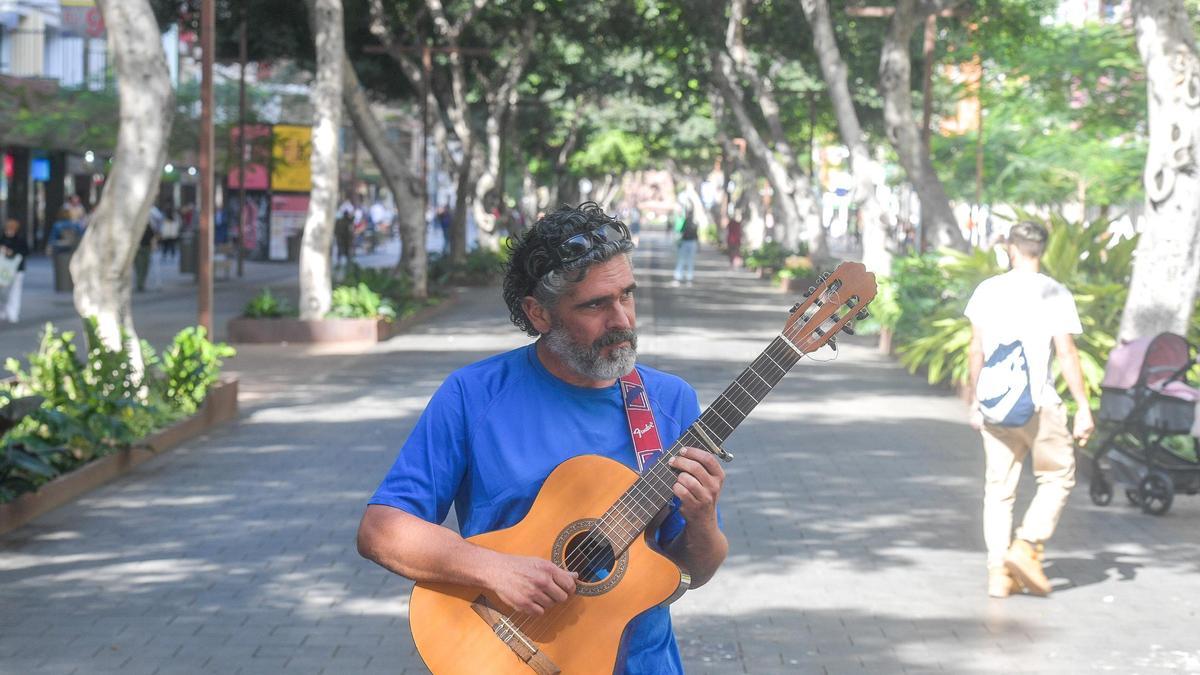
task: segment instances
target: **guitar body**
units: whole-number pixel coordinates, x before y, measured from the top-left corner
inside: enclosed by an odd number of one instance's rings
[[[671,560],[654,550],[639,535],[604,579],[579,583],[577,593],[539,618],[513,614],[497,597],[480,589],[449,584],[419,583],[412,592],[409,611],[412,634],[420,654],[431,671],[436,674],[510,673],[524,675],[541,672],[584,673],[613,673],[625,625],[642,612],[675,599],[686,588],[687,578]],[[616,461],[589,454],[564,461],[549,475],[525,519],[512,527],[468,538],[471,543],[508,554],[538,557],[559,562],[571,555],[572,547],[636,480],[638,474]],[[480,613],[480,605],[513,617],[512,625],[540,652],[537,660],[528,664]]]

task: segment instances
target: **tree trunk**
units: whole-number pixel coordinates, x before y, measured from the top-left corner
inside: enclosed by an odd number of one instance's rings
[[[456,201],[452,216],[450,238],[450,259],[457,264],[465,261],[467,249],[467,217],[469,210],[472,206],[473,198],[471,187],[471,178],[473,163],[473,145],[466,145],[463,149],[463,155],[456,177]]]
[[[1187,336],[1200,278],[1200,93],[1200,55],[1183,0],[1135,0],[1134,7],[1138,48],[1147,73],[1149,146],[1144,177],[1146,195],[1145,224],[1137,248],[1129,294],[1122,319],[1119,337],[1130,339],[1168,331]]]
[[[724,52],[716,54],[714,68],[719,84],[726,94],[735,97],[728,104],[739,124],[753,154],[758,160],[777,195],[777,201],[785,220],[784,245],[794,246],[802,233],[813,260],[823,260],[828,257],[827,241],[810,178],[799,167],[796,153],[784,134],[770,83],[749,62],[749,54],[744,43],[745,0],[732,0],[727,26]],[[746,110],[746,102],[741,90],[738,76],[749,82],[769,130],[772,146],[763,138]],[[775,155],[783,156],[782,163]]]
[[[309,14],[309,21],[315,41],[316,63],[316,76],[311,93],[314,110],[311,159],[312,187],[308,214],[304,229],[300,258],[300,319],[322,319],[330,310],[332,287],[332,263],[331,259],[333,223],[338,193],[338,137],[342,119],[342,66],[345,57],[342,0],[305,0]]]
[[[930,235],[929,241],[936,246],[944,246],[966,251],[968,244],[961,232],[943,186],[933,166],[928,149],[922,141],[920,131],[914,119],[912,107],[910,45],[916,18],[916,0],[898,0],[882,51],[880,65],[880,88],[884,101],[884,118],[888,138],[917,193],[922,204],[922,212],[928,222],[922,222],[922,228]]]
[[[774,202],[787,222],[792,223],[792,230],[797,229],[801,223],[814,222],[819,229],[820,218],[816,208],[816,203],[811,194],[811,187],[806,181],[798,185],[794,180],[794,175],[776,157],[758,130],[746,109],[741,89],[734,78],[732,62],[727,54],[719,53],[714,56],[714,74],[725,98],[728,109],[733,113],[742,136],[746,139],[749,153],[773,189],[775,197]],[[809,249],[815,261],[821,257],[820,252]]]
[[[81,317],[96,319],[99,339],[111,350],[120,349],[124,330],[125,344],[139,376],[143,370],[140,346],[131,311],[131,278],[134,259],[157,193],[173,118],[174,97],[154,15],[147,0],[100,0],[99,5],[107,30],[108,50],[112,54],[118,91],[120,117],[115,156],[102,197],[70,266],[74,285],[74,304]]]
[[[420,178],[412,174],[407,163],[388,141],[384,130],[371,110],[369,102],[350,60],[345,57],[342,66],[344,101],[357,133],[368,149],[395,198],[402,245],[402,265],[411,282],[412,296],[419,298],[427,298],[427,255],[425,241],[426,230],[421,210]]]
[[[801,0],[801,5],[812,30],[814,46],[831,100],[841,137],[850,152],[850,162],[855,188],[854,200],[862,217],[863,264],[869,269],[882,276],[890,275],[892,256],[890,249],[887,224],[884,219],[884,211],[875,195],[883,179],[882,167],[872,158],[866,143],[847,83],[847,68],[841,56],[834,34],[827,0]]]

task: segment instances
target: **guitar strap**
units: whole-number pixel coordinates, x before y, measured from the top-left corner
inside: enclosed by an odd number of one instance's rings
[[[619,379],[629,426],[640,471],[644,472],[647,467],[651,466],[663,451],[662,443],[658,431],[645,387],[636,366],[626,375]]]

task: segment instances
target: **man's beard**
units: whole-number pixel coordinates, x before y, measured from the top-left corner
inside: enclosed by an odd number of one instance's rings
[[[608,332],[589,345],[582,344],[573,340],[567,330],[556,321],[552,325],[551,330],[545,337],[548,349],[562,360],[566,365],[579,374],[594,380],[606,380],[619,378],[629,373],[633,368],[636,361],[637,335],[633,330],[620,330]],[[605,347],[628,340],[630,346],[623,346],[613,349],[607,357],[602,351]]]

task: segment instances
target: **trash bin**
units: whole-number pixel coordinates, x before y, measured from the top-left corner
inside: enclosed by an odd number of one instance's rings
[[[70,261],[74,253],[74,249],[55,249],[52,254],[53,259],[54,285],[55,292],[73,292],[73,282],[70,271]]]
[[[196,274],[197,266],[198,248],[196,244],[194,232],[189,231],[183,233],[179,239],[179,261],[181,274]]]

